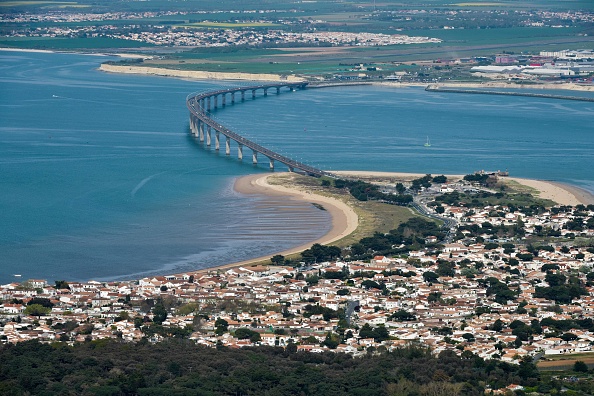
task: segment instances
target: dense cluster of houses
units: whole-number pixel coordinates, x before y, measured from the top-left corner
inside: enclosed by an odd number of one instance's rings
[[[481,238],[467,238],[435,248],[428,248],[397,257],[377,256],[367,261],[340,261],[303,265],[298,268],[283,266],[251,266],[146,278],[137,281],[68,283],[68,288],[38,280],[0,286],[1,341],[13,343],[29,339],[75,341],[108,338],[136,341],[145,337],[155,342],[167,336],[168,332],[148,331],[156,317],[155,308],[158,303],[167,313],[159,322],[163,329],[183,329],[187,337],[203,345],[238,347],[257,345],[273,345],[317,352],[331,349],[356,355],[383,348],[390,349],[414,342],[429,346],[436,352],[450,350],[513,362],[523,357],[592,351],[594,332],[581,328],[568,329],[569,338],[544,325],[522,341],[514,330],[520,322],[529,326],[549,318],[556,320],[577,320],[590,317],[594,309],[594,287],[587,286],[594,261],[593,248],[557,243],[533,256],[527,254],[526,246],[516,241],[512,250],[508,244],[493,242],[494,235],[486,233]],[[461,224],[513,224],[521,220],[528,236],[538,227],[554,228],[567,238],[575,238],[577,232],[566,230],[566,224],[578,218],[585,225],[577,234],[581,241],[591,241],[594,235],[592,224],[593,210],[573,209],[528,216],[499,207],[480,210],[444,205],[446,214],[457,217]],[[535,289],[548,286],[544,267],[579,279],[586,292],[568,303],[535,297]],[[496,280],[513,292],[515,298],[503,301],[490,293],[484,279]],[[51,311],[28,316],[28,302],[42,298],[51,301]],[[444,262],[450,272],[443,273]]]

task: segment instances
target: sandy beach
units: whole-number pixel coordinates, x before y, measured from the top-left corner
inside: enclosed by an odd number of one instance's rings
[[[100,65],[99,70],[106,72],[116,73],[133,74],[154,75],[159,76],[201,80],[230,80],[253,81],[268,81],[301,82],[303,79],[291,75],[287,76],[282,76],[275,74],[268,74],[262,73],[258,74],[248,73],[232,73],[204,71],[176,70],[163,68],[136,66],[124,66],[108,64],[105,63]]]
[[[509,177],[507,180],[515,181],[521,184],[535,189],[539,191],[538,197],[540,198],[549,199],[561,205],[566,205],[575,206],[579,204],[589,205],[590,204],[594,204],[594,195],[587,191],[574,186],[558,182]]]
[[[252,73],[177,70],[173,69],[141,66],[126,66],[107,64],[102,64],[98,69],[105,72],[132,74],[156,75],[160,76],[202,80],[206,79],[211,80],[230,80],[253,81],[276,81],[299,82],[305,79],[296,75],[282,76],[277,74],[263,73],[258,74]],[[512,88],[564,90],[585,91],[594,91],[594,85],[590,84],[560,83],[526,84],[520,84],[496,81],[489,81],[480,83],[470,82],[454,82],[440,83],[439,86],[453,88]],[[390,82],[392,81],[372,81],[373,84],[392,87],[426,87],[428,83]]]
[[[192,273],[202,273],[217,270],[249,265],[270,259],[273,255],[278,254],[285,256],[297,253],[309,248],[316,243],[328,245],[345,237],[357,229],[358,223],[358,216],[352,208],[341,200],[316,194],[296,188],[291,188],[271,183],[275,178],[286,177],[290,177],[294,174],[287,173],[262,174],[250,175],[242,177],[236,180],[234,187],[235,191],[245,195],[256,194],[271,196],[284,197],[291,200],[298,200],[320,205],[330,214],[332,221],[332,226],[329,232],[325,235],[311,242],[286,250],[248,260],[210,268],[206,268]]]
[[[594,194],[580,188],[564,183],[549,181],[511,177],[503,177],[499,179],[503,182],[510,181],[518,183],[536,190],[538,192],[537,197],[552,200],[558,204],[574,206],[580,204],[588,205],[594,203]],[[333,173],[340,175],[357,177],[365,179],[382,178],[404,181],[410,181],[425,176],[425,174],[393,172],[380,172],[358,171],[333,171]],[[465,175],[446,175],[449,181],[456,181],[462,179]],[[440,175],[438,172],[432,176]]]
[[[354,210],[344,202],[340,200],[316,194],[296,188],[292,188],[274,183],[275,178],[291,177],[292,173],[276,173],[272,174],[258,174],[241,177],[235,182],[234,189],[238,192],[244,194],[262,194],[270,196],[280,196],[321,205],[327,210],[332,219],[332,228],[326,235],[309,243],[276,253],[286,256],[300,252],[311,247],[314,243],[329,244],[343,238],[353,232],[358,226],[358,217]],[[561,205],[594,204],[594,195],[582,189],[562,183],[530,179],[507,177],[500,180],[515,182],[536,190],[540,198],[549,199]],[[424,176],[424,174],[393,172],[347,171],[334,171],[334,173],[344,176],[351,176],[366,179],[378,179],[408,181]],[[202,273],[217,270],[249,265],[267,260],[275,254],[270,254],[252,259],[220,266],[200,270],[193,273]],[[462,179],[464,175],[446,175],[451,182]]]

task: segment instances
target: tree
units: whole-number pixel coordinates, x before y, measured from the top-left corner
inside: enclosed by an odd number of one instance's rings
[[[255,331],[251,330],[247,328],[240,328],[235,331],[235,337],[239,339],[248,339],[252,342],[257,342],[261,341],[261,337],[259,333]]]
[[[336,349],[340,343],[337,335],[330,332],[328,332],[325,339],[322,343],[321,345],[324,346],[328,347],[330,349]]]
[[[448,277],[454,277],[455,275],[455,265],[452,263],[445,261],[441,261],[438,263],[438,267],[436,271],[436,272],[439,276]]]
[[[565,333],[560,336],[561,339],[567,342],[575,340],[578,338],[577,335],[567,332],[569,333]]]
[[[468,342],[474,342],[475,340],[475,338],[473,334],[471,333],[465,333],[461,336]]]
[[[578,360],[574,362],[573,371],[578,372],[588,372],[588,367],[586,363],[582,361]]]
[[[446,183],[447,181],[447,177],[444,175],[439,175],[441,176],[437,176],[433,177],[432,182],[439,184]]]
[[[221,318],[218,318],[215,322],[215,328],[216,326],[215,333],[217,335],[221,335],[228,331],[228,322],[225,320]]]
[[[40,305],[44,307],[49,308],[51,309],[54,305],[49,299],[45,298],[37,297],[33,297],[27,304],[28,306],[33,305]]]
[[[499,319],[498,319],[490,326],[490,330],[496,331],[497,332],[501,332],[503,328],[503,322]]]
[[[27,315],[36,316],[41,317],[41,316],[49,314],[50,311],[51,313],[51,308],[38,304],[30,304],[32,305],[28,305],[24,312]]]
[[[157,324],[162,324],[166,319],[168,315],[168,313],[163,304],[160,300],[153,308],[152,311],[154,316],[153,318],[153,322]]]
[[[427,271],[422,274],[424,281],[429,283],[433,283],[437,281],[439,277],[435,272],[431,271]]]
[[[442,293],[440,292],[430,292],[427,299],[428,303],[437,303],[442,301],[441,296],[442,298]]]
[[[398,194],[402,195],[406,190],[405,186],[401,183],[397,183],[395,187]]]
[[[56,280],[55,283],[55,288],[58,289],[67,289],[69,290],[70,288],[68,284],[65,280]]]
[[[412,321],[416,320],[416,316],[414,314],[402,309],[400,309],[400,310],[392,314],[390,318],[397,321]]]
[[[285,258],[283,255],[277,254],[278,255],[274,255],[271,259],[271,262],[276,265],[280,265],[284,262]]]

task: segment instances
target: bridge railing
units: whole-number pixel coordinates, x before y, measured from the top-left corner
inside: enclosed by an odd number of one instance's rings
[[[266,89],[288,87],[304,88],[307,84],[306,82],[298,82],[296,83],[280,83],[263,84],[251,86],[245,86],[209,91],[196,92],[189,94],[186,98],[186,104],[190,112],[207,125],[231,139],[242,145],[247,147],[255,152],[261,153],[270,159],[280,162],[291,168],[301,170],[309,174],[320,176],[332,176],[332,174],[287,157],[254,142],[234,132],[228,128],[214,120],[206,110],[199,106],[199,100],[223,94],[251,91],[262,89]]]

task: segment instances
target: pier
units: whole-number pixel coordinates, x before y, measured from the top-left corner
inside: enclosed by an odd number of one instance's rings
[[[435,85],[430,85],[425,88],[425,91],[434,92],[454,93],[475,94],[497,95],[530,97],[571,100],[594,102],[594,98],[549,94],[544,94],[524,92],[497,91],[474,89],[446,88]],[[510,88],[514,90],[518,88]]]
[[[206,140],[206,144],[209,148],[213,143],[213,130],[214,132],[214,147],[218,152],[221,148],[221,134],[224,138],[225,154],[231,156],[231,140],[237,145],[237,158],[242,161],[244,155],[243,150],[245,146],[252,151],[252,164],[258,164],[258,153],[268,159],[270,169],[274,170],[275,161],[285,164],[291,172],[300,171],[308,175],[319,177],[324,176],[332,176],[332,174],[287,157],[264,147],[242,136],[213,120],[210,116],[211,110],[227,106],[228,100],[232,105],[238,101],[245,101],[246,92],[253,100],[259,92],[266,97],[271,91],[277,95],[283,90],[290,92],[300,89],[305,89],[308,83],[306,82],[275,83],[232,88],[200,93],[191,93],[186,99],[186,104],[190,112],[190,127],[192,134],[202,142]]]

